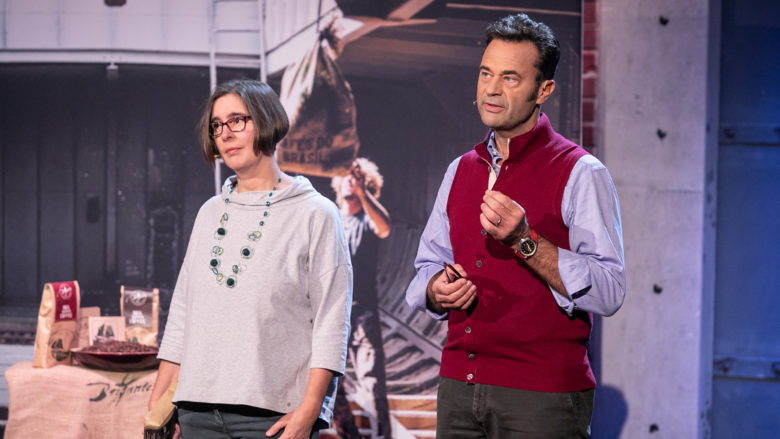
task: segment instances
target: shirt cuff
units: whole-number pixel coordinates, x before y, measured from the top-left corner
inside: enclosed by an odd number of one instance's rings
[[[585,295],[591,287],[590,278],[590,271],[585,255],[581,255],[565,249],[558,248],[558,267],[562,283],[569,295],[569,299],[549,285],[549,288],[557,304],[569,314],[573,313],[576,307],[577,299]]]
[[[159,359],[178,364],[181,364],[181,348],[176,346],[172,346],[171,342],[167,343],[164,338],[159,349],[157,358]]]
[[[448,312],[438,313],[432,310],[427,307],[427,285],[430,280],[440,269],[438,265],[432,264],[426,264],[419,268],[416,275],[411,282],[407,290],[407,303],[413,308],[424,312],[431,317],[437,320],[445,320],[448,316]]]

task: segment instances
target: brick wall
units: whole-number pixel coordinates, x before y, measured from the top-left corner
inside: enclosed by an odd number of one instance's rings
[[[595,136],[596,126],[595,111],[597,103],[596,95],[598,54],[597,45],[597,0],[585,0],[583,12],[583,46],[582,65],[583,69],[582,82],[582,146],[592,152],[597,148]]]

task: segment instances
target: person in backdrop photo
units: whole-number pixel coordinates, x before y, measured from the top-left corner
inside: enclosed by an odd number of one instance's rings
[[[407,304],[437,319],[448,319],[447,343],[443,346],[437,402],[437,437],[450,439],[471,438],[588,438],[596,383],[588,359],[588,344],[592,326],[592,313],[609,317],[622,306],[626,286],[619,205],[615,187],[605,166],[582,148],[555,132],[541,106],[555,90],[554,74],[560,57],[560,45],[549,27],[521,13],[502,18],[486,27],[487,44],[479,66],[475,106],[488,132],[484,140],[449,164],[420,242],[415,262],[416,275],[406,290]]]
[[[379,241],[389,236],[391,230],[388,212],[379,201],[384,180],[376,164],[363,157],[355,159],[347,175],[333,177],[331,183],[345,229],[353,265],[354,285],[352,316],[352,331],[349,343],[349,356],[356,378],[352,395],[376,421],[378,437],[390,439],[392,434],[387,395],[385,358],[378,305],[376,278],[378,265]],[[335,426],[342,439],[361,438],[346,400],[345,390],[341,379],[336,403]]]
[[[206,201],[197,214],[183,264],[175,287],[159,354],[161,362],[149,403],[150,408],[174,380],[179,380],[174,397],[182,437],[188,439],[269,437],[291,439],[316,437],[319,429],[327,427],[331,419],[338,377],[344,374],[352,297],[352,270],[344,228],[336,205],[317,192],[306,178],[282,173],[274,156],[275,147],[288,131],[289,122],[275,92],[266,84],[255,80],[235,80],[219,85],[208,100],[200,125],[203,154],[212,167],[218,157],[236,174],[227,179],[220,194]]]

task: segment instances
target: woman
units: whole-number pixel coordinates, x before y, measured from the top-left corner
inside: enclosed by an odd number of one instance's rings
[[[199,210],[171,303],[168,320],[159,353],[161,363],[150,401],[150,407],[174,379],[179,378],[175,398],[182,435],[185,439],[258,437],[265,436],[286,439],[315,437],[318,430],[330,423],[337,377],[344,373],[352,291],[352,273],[343,227],[336,206],[318,193],[304,177],[291,177],[280,171],[274,156],[275,147],[288,131],[289,122],[275,92],[263,82],[236,79],[218,87],[209,99],[201,123],[204,158],[213,166],[217,155],[236,173],[226,181],[221,194],[208,200]]]

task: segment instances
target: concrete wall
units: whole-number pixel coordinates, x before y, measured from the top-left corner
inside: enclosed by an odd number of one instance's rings
[[[619,395],[606,404],[621,400],[625,405],[614,409],[625,416],[614,429],[623,438],[708,438],[711,402],[713,278],[714,256],[714,154],[717,149],[708,127],[717,128],[717,52],[719,33],[719,5],[708,0],[646,1],[599,0],[599,100],[601,154],[615,181],[621,201],[628,277],[628,290],[624,306],[615,316],[602,320],[601,386]],[[614,407],[600,407],[607,414]]]

